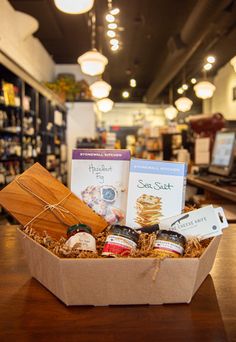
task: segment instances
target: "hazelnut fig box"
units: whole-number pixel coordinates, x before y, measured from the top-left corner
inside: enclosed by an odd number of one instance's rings
[[[71,190],[91,208],[98,214],[111,224],[124,223],[126,208],[129,172],[130,154],[130,150],[84,149],[74,149],[72,156],[72,165],[71,186]]]

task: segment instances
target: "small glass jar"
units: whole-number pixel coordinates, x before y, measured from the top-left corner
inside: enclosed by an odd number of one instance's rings
[[[137,244],[139,239],[139,234],[133,229],[126,226],[115,225],[113,226],[112,226],[106,239],[106,240],[102,253],[103,256],[115,256],[119,255],[122,256],[126,256],[130,255],[131,251],[135,250],[137,248]]]
[[[157,250],[162,252],[164,256],[174,257],[178,257],[183,255],[186,242],[186,238],[181,234],[177,232],[168,230],[161,230],[157,232],[157,237],[154,244],[154,250]]]
[[[66,241],[66,245],[70,247],[71,248],[77,248],[84,251],[89,251],[96,252],[96,241],[92,234],[91,228],[86,225],[82,224],[77,224],[68,228],[67,233],[68,240]]]

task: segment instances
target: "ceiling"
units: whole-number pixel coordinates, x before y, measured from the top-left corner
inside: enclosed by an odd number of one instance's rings
[[[107,0],[95,0],[96,22],[96,47],[108,58],[109,62],[103,78],[111,84],[112,88],[111,98],[116,101],[122,101],[121,92],[125,89],[129,89],[129,79],[133,77],[137,80],[137,87],[131,90],[131,97],[128,101],[138,101],[142,100],[149,103],[162,103],[167,101],[170,87],[174,89],[174,97],[178,97],[176,90],[181,84],[184,73],[187,81],[191,77],[202,77],[202,65],[207,54],[211,53],[215,55],[217,60],[212,71],[208,73],[208,77],[213,76],[221,66],[236,54],[236,0],[131,0],[127,1],[121,0],[113,0],[113,7],[119,7],[120,12],[118,16],[120,29],[119,34],[122,47],[120,51],[112,52],[109,47],[109,41],[106,35],[106,28],[105,15],[107,11]],[[17,10],[25,12],[35,17],[39,22],[39,30],[35,33],[56,63],[71,64],[77,63],[77,58],[91,48],[91,32],[88,13],[79,15],[71,15],[60,12],[55,6],[53,0],[12,0],[8,2]],[[188,96],[194,96],[190,88]]]

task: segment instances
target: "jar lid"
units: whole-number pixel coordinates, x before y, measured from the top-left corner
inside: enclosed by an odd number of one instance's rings
[[[179,241],[180,241],[184,244],[186,243],[186,239],[185,236],[180,233],[176,232],[177,231],[165,230],[159,230],[157,233],[157,237],[159,237],[163,235],[168,235],[175,238],[179,239]]]
[[[135,230],[129,227],[125,226],[118,225],[114,225],[110,227],[112,228],[111,229],[112,233],[124,236],[130,238],[137,243],[139,239],[139,233]]]
[[[84,224],[76,224],[68,228],[67,232],[67,236],[69,236],[75,234],[77,232],[85,232],[91,234],[92,234],[92,231],[90,227]]]

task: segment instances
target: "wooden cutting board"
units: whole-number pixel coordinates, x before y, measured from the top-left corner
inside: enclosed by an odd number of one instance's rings
[[[81,200],[74,195],[70,190],[56,179],[43,167],[38,163],[36,163],[3,189],[0,193],[0,204],[16,218],[22,225],[28,225],[31,221],[31,225],[37,232],[41,233],[46,230],[49,235],[58,240],[62,236],[66,236],[66,232],[68,227],[77,223],[82,223],[91,227],[93,233],[98,233],[104,230],[109,225],[102,217],[97,214]]]

